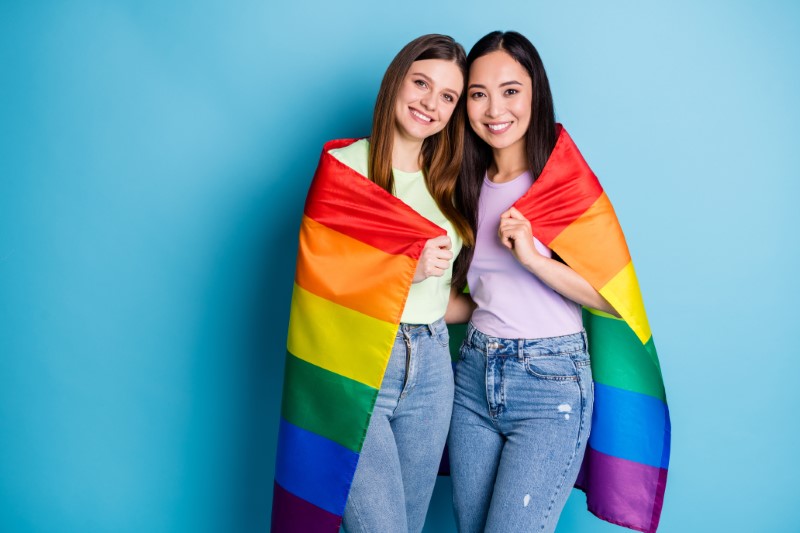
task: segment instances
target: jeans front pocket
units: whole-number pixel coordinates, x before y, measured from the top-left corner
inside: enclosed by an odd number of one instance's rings
[[[434,332],[433,337],[444,347],[449,347],[449,343],[450,337],[447,328]]]
[[[549,354],[547,355],[526,355],[524,358],[525,367],[528,374],[541,379],[557,381],[578,381],[578,370],[575,363],[569,354]]]

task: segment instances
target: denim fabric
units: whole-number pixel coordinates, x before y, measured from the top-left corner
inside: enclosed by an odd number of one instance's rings
[[[552,532],[578,474],[589,435],[593,403],[593,386],[585,332],[556,337],[533,339],[503,339],[485,335],[470,324],[456,365],[454,405],[448,442],[457,524],[460,533],[485,532]]]
[[[397,533],[418,532],[422,530],[446,439],[451,415],[454,388],[447,327],[441,319],[429,325],[401,324],[397,335],[369,425],[343,518],[344,529],[349,533],[366,532]]]

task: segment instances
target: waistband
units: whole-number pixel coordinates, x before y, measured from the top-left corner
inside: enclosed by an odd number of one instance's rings
[[[490,336],[478,330],[469,322],[465,338],[466,342],[490,355],[499,356],[518,356],[567,354],[588,351],[588,342],[585,330],[571,334],[560,336],[531,339],[509,339]]]
[[[410,335],[429,334],[432,336],[447,332],[447,326],[443,317],[429,324],[420,324],[400,323],[397,333],[398,336],[405,334]]]

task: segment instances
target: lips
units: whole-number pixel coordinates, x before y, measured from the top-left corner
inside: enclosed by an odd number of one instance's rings
[[[503,122],[501,123],[491,123],[485,124],[490,133],[497,135],[501,134],[508,130],[513,122]]]
[[[423,113],[413,108],[408,108],[410,109],[410,113],[413,119],[418,122],[422,124],[428,125],[432,123],[434,119],[430,116]]]

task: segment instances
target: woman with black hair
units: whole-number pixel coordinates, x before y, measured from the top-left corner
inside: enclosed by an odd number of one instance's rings
[[[475,307],[456,369],[456,390],[449,442],[455,508],[459,532],[553,531],[579,471],[590,429],[593,405],[593,387],[586,336],[582,322],[582,305],[616,315],[615,309],[581,275],[554,256],[551,249],[532,236],[530,221],[513,205],[530,190],[551,157],[559,134],[550,88],[541,59],[533,45],[517,32],[492,32],[480,40],[468,54],[469,78],[466,96],[468,127],[459,196],[475,231],[476,245],[461,256],[455,266],[454,287],[468,285]]]

